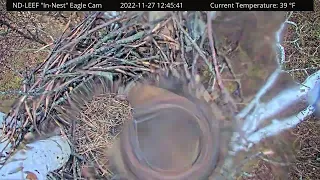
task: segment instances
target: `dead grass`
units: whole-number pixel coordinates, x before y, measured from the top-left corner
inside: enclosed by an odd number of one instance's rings
[[[284,66],[298,82],[304,81],[308,75],[320,69],[320,44],[319,46],[320,38],[320,1],[318,0],[315,3],[315,12],[294,12],[291,17],[290,20],[298,25],[296,26],[290,25],[288,31],[284,44],[286,49],[288,62]],[[291,167],[290,174],[290,179],[320,179],[320,152],[319,148],[320,142],[320,126],[319,119],[313,116],[301,123],[292,131],[296,138],[294,144],[296,151],[295,161]]]
[[[127,101],[115,98],[115,94],[106,94],[94,97],[92,101],[87,103],[83,109],[80,116],[78,121],[75,126],[75,151],[81,156],[85,158],[82,168],[89,168],[94,165],[100,172],[96,172],[98,175],[98,177],[111,177],[112,173],[109,169],[109,162],[107,152],[112,146],[117,137],[121,131],[123,123],[128,120],[132,119],[131,112],[131,108]]]
[[[315,6],[315,12],[294,12],[289,20],[293,22],[297,25],[288,25],[288,31],[284,39],[284,46],[286,50],[286,61],[284,68],[288,70],[294,78],[296,80],[299,82],[303,82],[307,76],[320,69],[320,44],[319,46],[320,38],[320,1],[316,1]]]
[[[275,178],[272,172],[272,169],[269,164],[264,162],[265,161],[258,161],[254,168],[253,168],[252,172],[248,173],[242,173],[242,177],[238,179],[243,180],[274,180]]]
[[[294,144],[296,147],[297,152],[296,156],[296,160],[294,164],[291,169],[291,174],[290,172],[291,179],[306,179],[310,180],[315,179],[320,179],[320,148],[319,150],[320,142],[320,127],[319,118],[312,116],[307,120],[299,124],[293,132],[297,137],[297,138]]]

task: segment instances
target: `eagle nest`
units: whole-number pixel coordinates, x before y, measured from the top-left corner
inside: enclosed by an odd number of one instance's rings
[[[179,76],[177,69],[182,70],[186,79],[202,83],[206,89],[202,93],[203,98],[208,102],[216,102],[224,113],[217,115],[222,119],[227,121],[246,104],[246,97],[250,97],[255,94],[266,78],[264,74],[271,74],[276,63],[271,64],[276,56],[270,39],[278,29],[283,20],[282,16],[272,12],[245,12],[241,13],[191,12],[125,12],[112,14],[97,12],[89,15],[79,24],[71,29],[67,28],[60,38],[55,41],[51,53],[38,67],[28,72],[24,78],[23,88],[19,91],[10,92],[21,95],[8,115],[14,119],[4,124],[3,133],[6,138],[10,139],[11,149],[9,153],[5,154],[7,158],[18,149],[26,134],[31,132],[46,135],[59,132],[68,138],[73,151],[69,162],[59,171],[53,172],[53,176],[62,178],[81,179],[90,177],[99,179],[103,178],[110,179],[113,175],[107,153],[113,145],[122,129],[123,124],[132,119],[131,106],[122,95],[129,83],[162,71],[169,72]],[[238,77],[241,72],[243,81]],[[233,21],[237,16],[241,20]],[[268,18],[273,20],[269,25]]]

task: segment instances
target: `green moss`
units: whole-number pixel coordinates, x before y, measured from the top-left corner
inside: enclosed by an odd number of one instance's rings
[[[261,79],[265,78],[267,76],[266,71],[262,68],[258,66],[260,65],[253,65],[249,67],[247,72],[248,76]]]
[[[202,77],[201,82],[205,84],[209,83],[210,80],[212,76],[212,72],[210,70],[208,66],[205,66],[202,71],[201,79]]]
[[[237,91],[237,83],[233,81],[226,81],[228,82],[224,82],[226,89],[231,93],[235,91],[236,89]]]
[[[4,75],[5,79],[4,80],[0,82],[1,85],[2,83],[2,86],[0,88],[1,91],[11,90],[12,89],[16,89],[20,87],[22,79],[20,77],[12,75]]]
[[[1,75],[3,78],[0,82],[1,86],[0,87],[0,91],[5,91],[19,89],[21,85],[22,78],[19,77],[12,74],[8,72]],[[12,95],[0,95],[0,112],[8,113],[11,108],[11,106],[15,100],[16,97]]]
[[[250,56],[249,55],[242,47],[242,46],[239,45],[237,48],[237,52],[236,50],[237,54],[236,57],[238,57],[238,59],[242,62],[246,62],[251,60]]]
[[[19,77],[9,73],[5,73],[7,74],[2,74],[3,79],[1,80],[0,81],[1,86],[0,87],[0,91],[2,91],[15,90],[20,88],[22,80],[23,79]],[[0,101],[8,100],[16,98],[14,96],[10,95],[0,95]]]

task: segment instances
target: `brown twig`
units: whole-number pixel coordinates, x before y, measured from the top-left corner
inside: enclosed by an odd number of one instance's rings
[[[43,45],[46,45],[47,43],[38,38],[38,37],[30,32],[29,31],[29,35],[26,34],[21,31],[15,27],[11,25],[9,25],[11,24],[3,20],[0,20],[0,24],[2,24],[6,26],[14,31],[26,39],[37,42]]]
[[[218,82],[218,84],[227,102],[226,103],[230,105],[230,110],[235,114],[237,111],[237,107],[236,103],[224,86],[224,84],[223,84],[219,70],[215,48],[213,37],[212,26],[212,18],[209,12],[207,14],[208,37],[209,39],[210,48],[211,46],[212,59],[214,66],[216,78]]]

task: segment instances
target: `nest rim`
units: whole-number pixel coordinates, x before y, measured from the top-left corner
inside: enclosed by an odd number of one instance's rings
[[[135,121],[129,121],[123,130],[120,139],[120,149],[122,157],[128,159],[128,161],[124,163],[127,169],[128,173],[134,174],[137,179],[146,179],[146,177],[153,179],[175,180],[188,178],[189,179],[197,179],[200,177],[208,178],[213,172],[218,163],[219,147],[219,140],[220,134],[213,111],[207,111],[207,109],[211,109],[208,103],[197,98],[184,88],[177,88],[183,91],[181,94],[175,94],[183,98],[183,100],[178,102],[170,102],[164,97],[157,103],[152,105],[152,107],[158,107],[157,111],[161,110],[161,108],[164,104],[164,109],[172,108],[172,107],[181,109],[189,115],[194,123],[198,125],[200,132],[198,148],[199,153],[193,162],[190,168],[177,171],[161,170],[148,167],[147,162],[140,161],[135,148],[141,146],[135,142],[138,142],[131,138],[138,138],[138,134],[136,132],[136,125]],[[156,84],[159,86],[166,86],[166,83],[163,83],[166,76],[160,76],[160,80]],[[147,107],[150,107],[150,102],[138,107],[133,106],[134,109],[142,110]],[[144,112],[138,112],[137,114],[133,113],[133,120]],[[182,82],[181,86],[186,86]],[[165,89],[169,89],[166,87],[161,87]],[[199,103],[197,105],[193,102]]]

